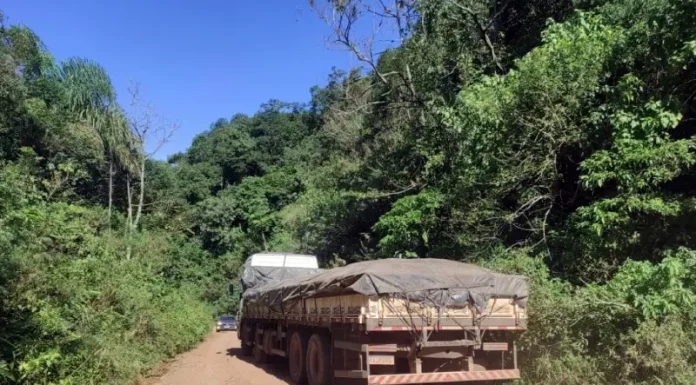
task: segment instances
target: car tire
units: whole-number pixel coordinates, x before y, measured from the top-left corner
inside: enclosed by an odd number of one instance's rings
[[[314,333],[308,341],[306,359],[307,378],[309,385],[330,385],[332,381],[333,375],[331,371],[331,345],[328,336]]]

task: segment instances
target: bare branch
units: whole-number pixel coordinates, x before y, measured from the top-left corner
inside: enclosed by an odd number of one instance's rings
[[[132,82],[128,89],[131,99],[130,106],[132,111],[129,121],[129,125],[133,133],[137,139],[142,150],[142,155],[148,159],[152,157],[169,141],[181,125],[177,122],[171,122],[159,115],[151,102],[143,100],[141,96],[141,87],[139,83]],[[151,141],[155,142],[150,152],[145,151],[145,147]]]
[[[131,198],[130,185],[129,183],[128,190],[129,213],[127,227],[127,234],[131,234],[138,226],[145,203],[146,165],[148,160],[160,150],[162,146],[168,142],[178,128],[178,123],[172,123],[161,117],[150,102],[143,100],[141,96],[141,88],[139,83],[135,82],[131,82],[128,91],[131,96],[130,106],[131,111],[128,122],[136,142],[133,150],[138,161],[139,191],[139,195],[137,203],[137,209],[134,219],[132,215],[133,203]],[[154,141],[154,146],[152,151],[148,152],[145,145],[150,141]]]
[[[489,51],[489,53],[496,66],[499,71],[504,72],[504,69],[501,64],[488,32],[490,28],[494,23],[497,17],[504,11],[505,7],[502,8],[496,15],[492,17],[488,24],[484,25],[480,19],[478,13],[467,7],[455,1],[451,1],[452,4],[470,16]]]
[[[379,56],[374,49],[374,42],[386,20],[394,22],[399,30],[400,41],[402,45],[409,33],[403,27],[402,7],[410,6],[410,2],[396,0],[394,9],[387,7],[383,0],[379,0],[382,9],[377,10],[371,5],[359,0],[355,1],[347,1],[339,5],[331,2],[325,7],[318,6],[316,2],[310,1],[311,5],[319,17],[331,28],[333,36],[332,42],[342,46],[352,53],[361,62],[367,64],[377,78],[385,85],[389,85],[388,78],[396,73],[384,73],[379,70],[377,61]],[[357,38],[353,35],[353,28],[365,13],[378,17],[379,22],[370,35],[361,39]]]

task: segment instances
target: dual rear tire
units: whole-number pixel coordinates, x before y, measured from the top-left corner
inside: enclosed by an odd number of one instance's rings
[[[266,342],[267,336],[270,334],[268,333],[259,334],[255,329],[254,334],[254,339],[255,341],[253,350],[253,354],[255,362],[261,364],[268,362],[268,355],[265,349]]]
[[[303,384],[307,383],[306,359],[306,355],[308,339],[306,334],[299,331],[294,331],[291,336],[288,347],[288,360],[290,377],[293,383],[298,384]]]
[[[254,348],[252,336],[255,334],[255,330],[244,324],[242,324],[240,330],[241,350],[243,355],[248,357],[254,355]]]
[[[267,363],[271,362],[274,357],[271,351],[273,347],[273,338],[269,332],[265,332],[261,337],[261,341],[257,341],[254,348],[254,358],[257,363]]]
[[[330,385],[332,380],[331,365],[331,344],[330,340],[326,335],[315,333],[308,339],[306,334],[300,331],[294,331],[291,337],[288,348],[288,357],[290,376],[293,383],[298,384],[308,383],[310,385]]]

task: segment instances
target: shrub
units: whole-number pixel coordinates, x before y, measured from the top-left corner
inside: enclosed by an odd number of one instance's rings
[[[102,209],[58,203],[22,207],[9,213],[5,218],[21,218],[21,229],[9,227],[14,239],[32,239],[32,242],[12,243],[8,260],[3,261],[0,277],[11,274],[13,279],[2,284],[5,299],[0,305],[0,319],[4,323],[3,336],[12,348],[0,351],[5,361],[0,367],[4,384],[127,384],[159,361],[194,346],[210,331],[213,307],[204,301],[202,289],[191,289],[206,272],[193,262],[186,270],[180,269],[180,255],[165,234],[144,232],[132,242],[133,258],[125,260],[126,241],[121,236],[102,231],[98,225],[104,213]],[[185,250],[194,251],[197,244],[193,241]]]

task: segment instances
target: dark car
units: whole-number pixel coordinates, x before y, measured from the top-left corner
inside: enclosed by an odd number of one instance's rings
[[[237,330],[237,321],[235,316],[227,315],[223,315],[218,318],[216,325],[216,331],[219,332],[225,330]]]

